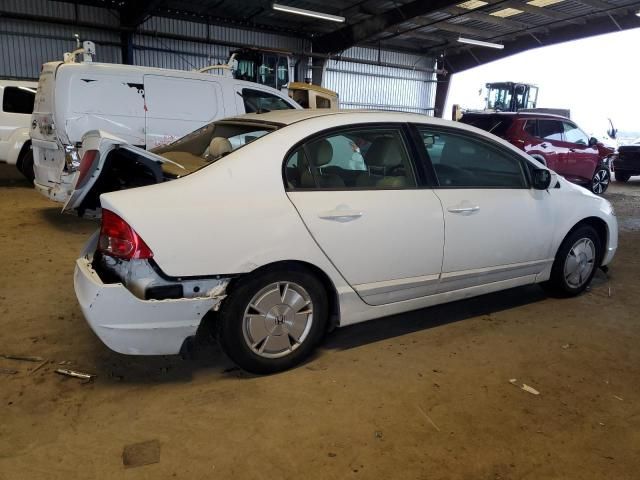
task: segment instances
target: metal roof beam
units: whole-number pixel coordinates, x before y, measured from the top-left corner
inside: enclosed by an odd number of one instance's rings
[[[485,30],[477,28],[473,28],[464,26],[465,25],[451,23],[446,21],[441,21],[443,22],[433,23],[428,26],[433,27],[437,29],[475,37],[486,38],[496,34],[490,30]]]
[[[408,21],[416,17],[433,12],[440,11],[444,8],[452,6],[458,0],[433,0],[428,2],[423,0],[414,0],[408,3],[403,4],[357,23],[343,27],[333,32],[320,36],[313,41],[314,51],[325,52],[338,52],[368,40],[375,35],[392,27]]]

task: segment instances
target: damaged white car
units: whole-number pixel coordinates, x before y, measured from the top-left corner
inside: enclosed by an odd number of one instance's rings
[[[113,350],[128,354],[176,354],[199,327],[214,325],[223,349],[241,368],[258,373],[278,372],[300,362],[311,353],[328,329],[526,284],[541,283],[564,295],[576,295],[586,288],[598,267],[607,265],[615,254],[618,238],[617,223],[610,202],[572,184],[506,142],[470,126],[412,114],[381,112],[314,112],[293,110],[243,116],[216,123],[174,144],[172,156],[187,158],[224,144],[225,155],[177,181],[101,195],[102,227],[76,262],[75,289],[82,310],[93,330]],[[128,155],[154,155],[149,152],[126,150]],[[105,139],[114,148],[125,148]]]

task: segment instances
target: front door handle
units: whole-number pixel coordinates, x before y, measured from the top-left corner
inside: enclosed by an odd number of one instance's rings
[[[476,205],[477,206],[465,207],[452,207],[448,208],[448,211],[452,213],[461,214],[471,214],[476,212],[480,210],[480,207]]]
[[[363,216],[363,212],[359,211],[350,210],[342,209],[334,209],[336,210],[327,211],[319,213],[319,218],[327,220],[330,220],[344,223],[355,220]]]

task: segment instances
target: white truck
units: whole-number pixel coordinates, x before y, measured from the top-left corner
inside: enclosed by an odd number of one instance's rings
[[[215,120],[240,114],[301,107],[284,93],[266,86],[235,79],[229,74],[225,75],[93,62],[90,55],[84,54],[84,60],[76,63],[73,54],[65,54],[66,62],[50,62],[43,65],[36,95],[30,133],[33,147],[36,189],[50,199],[65,203],[69,201],[79,174],[78,169],[81,163],[83,137],[89,132],[102,131],[129,144],[146,149],[152,149],[171,142]],[[107,178],[114,189],[125,188],[154,183],[153,176],[145,166],[132,162],[129,168],[120,162],[117,171],[108,170],[114,166],[104,165],[99,177]]]
[[[36,91],[38,83],[30,81],[0,80],[0,162],[15,165],[29,179],[33,182],[33,159],[29,134],[31,119]]]

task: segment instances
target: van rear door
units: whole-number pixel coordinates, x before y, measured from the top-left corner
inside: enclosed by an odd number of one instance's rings
[[[222,89],[218,81],[212,80],[199,80],[177,77],[154,75],[145,75],[144,80],[146,107],[146,148],[151,149],[169,143],[215,120],[226,116],[222,95]]]
[[[55,75],[57,69],[61,62],[50,62],[43,64],[41,73],[39,79],[37,91],[34,102],[30,135],[33,139],[48,141],[56,141],[56,137],[54,121],[54,97]]]

